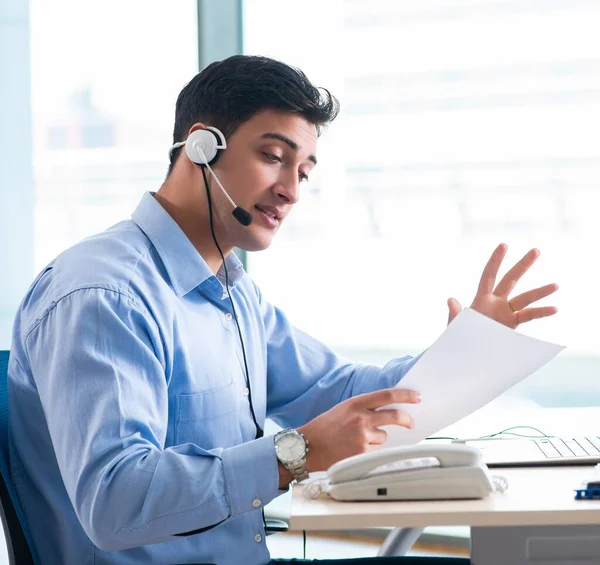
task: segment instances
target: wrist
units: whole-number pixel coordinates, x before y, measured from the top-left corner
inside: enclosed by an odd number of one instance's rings
[[[307,442],[303,436],[298,430],[292,428],[288,428],[280,431],[274,436],[274,440],[276,456],[280,464],[288,471],[292,478],[300,482],[308,478],[308,472],[306,468],[306,457],[309,448]]]
[[[306,442],[308,448],[307,448],[305,468],[308,473],[319,471],[318,466],[316,463],[315,459],[317,455],[315,451],[315,446],[312,440],[312,436],[309,431],[307,434],[305,425],[301,427],[297,428],[297,431],[302,434]]]
[[[292,474],[285,467],[280,461],[278,461],[279,481],[279,489],[284,490],[288,488],[293,479]]]

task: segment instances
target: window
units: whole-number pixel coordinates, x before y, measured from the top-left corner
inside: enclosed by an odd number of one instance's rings
[[[172,134],[175,100],[181,88],[197,71],[197,37],[196,6],[194,1],[149,3],[138,0],[127,2],[112,0],[93,5],[72,0],[33,1],[31,9],[32,67],[32,108],[34,132],[35,210],[35,265],[37,270],[68,246],[129,216],[145,190],[157,188],[165,177],[168,164],[167,153]]]
[[[541,248],[542,256],[516,290],[554,282],[562,286],[556,296],[543,302],[559,306],[557,317],[520,326],[519,331],[569,346],[561,356],[507,393],[514,404],[549,406],[600,405],[600,339],[595,327],[600,311],[596,299],[596,246],[599,239],[600,169],[600,44],[597,40],[600,6],[590,1],[482,0],[350,0],[281,5],[274,12],[267,0],[244,1],[244,52],[272,56],[302,68],[312,81],[331,90],[341,100],[342,114],[320,140],[319,164],[291,217],[268,252],[248,255],[248,269],[270,300],[285,310],[293,323],[355,360],[382,364],[392,357],[424,350],[444,329],[447,317],[446,299],[454,295],[465,307],[473,299],[483,266],[498,242],[510,244],[504,271],[532,247]]]
[[[22,207],[30,214],[33,205],[33,245],[19,250],[19,287],[0,311],[2,349],[8,347],[13,315],[35,273],[62,251],[83,238],[129,217],[144,191],[157,188],[165,177],[168,165],[167,151],[171,142],[175,103],[178,93],[198,70],[197,6],[194,0],[152,2],[108,0],[92,4],[75,0],[31,0],[27,22],[27,1],[17,0],[23,42],[30,38],[30,73],[26,81],[20,73],[28,64],[26,50],[15,50],[14,66],[0,68],[1,77],[11,84],[18,78],[21,92],[14,92],[14,100],[32,100],[27,112],[31,116],[33,136],[29,174],[33,176],[33,194],[26,195],[22,186],[11,188],[10,205],[1,212],[7,215],[23,199]],[[11,138],[19,138],[23,124],[9,122]],[[30,150],[28,144],[21,144],[15,158]],[[30,237],[31,226],[22,227],[24,238]]]

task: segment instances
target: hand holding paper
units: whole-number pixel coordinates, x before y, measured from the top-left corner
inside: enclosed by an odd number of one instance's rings
[[[420,404],[395,406],[413,417],[416,422],[413,430],[390,425],[382,428],[389,435],[383,447],[414,444],[457,421],[483,406],[554,358],[564,347],[523,335],[471,309],[465,309],[460,312],[436,342],[421,357],[396,387],[404,389],[411,389],[420,393],[423,399]]]

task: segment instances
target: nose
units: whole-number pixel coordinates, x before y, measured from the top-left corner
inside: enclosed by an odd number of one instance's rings
[[[289,179],[282,180],[274,186],[274,190],[278,198],[287,204],[294,204],[298,202],[299,198],[299,186],[300,182],[296,174]]]

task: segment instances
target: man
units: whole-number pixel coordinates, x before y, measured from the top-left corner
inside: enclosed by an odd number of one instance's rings
[[[393,388],[415,361],[408,357],[395,360],[382,368],[345,363],[320,343],[291,326],[283,313],[268,303],[231,252],[234,246],[254,252],[266,248],[300,196],[301,185],[317,164],[317,139],[321,128],[337,116],[336,98],[315,88],[301,72],[268,58],[236,56],[205,68],[178,96],[169,175],[156,194],[146,193],[130,219],[65,251],[37,277],[20,307],[15,322],[9,374],[12,440],[11,462],[15,483],[42,562],[79,565],[167,563],[268,564],[261,511],[263,506],[309,472],[324,470],[338,460],[376,448],[385,440],[384,425],[413,426],[411,416],[397,409],[375,410],[388,405],[419,402],[418,392]],[[537,251],[529,252],[494,289],[494,281],[506,249],[499,245],[485,269],[473,307],[508,326],[555,313],[554,307],[528,307],[557,288],[552,284],[508,300],[514,285],[537,258]],[[291,429],[274,437],[262,434],[266,416]],[[459,313],[459,303],[449,300],[450,320]],[[397,558],[397,563],[413,563],[411,559]]]

